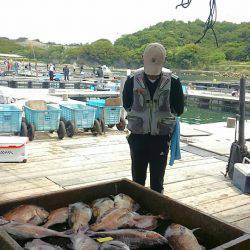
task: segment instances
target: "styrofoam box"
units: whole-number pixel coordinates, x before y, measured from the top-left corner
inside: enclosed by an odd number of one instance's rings
[[[234,166],[233,180],[233,184],[237,187],[244,193],[250,193],[250,164],[242,163],[236,163]]]
[[[7,136],[1,136],[0,139],[0,162],[26,162],[28,157],[26,145],[28,141],[28,139],[27,137]]]

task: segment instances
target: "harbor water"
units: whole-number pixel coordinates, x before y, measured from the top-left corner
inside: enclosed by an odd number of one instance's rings
[[[221,109],[212,110],[208,108],[202,108],[197,106],[197,105],[189,103],[185,108],[185,110],[181,117],[181,121],[184,122],[191,124],[198,124],[213,123],[226,121],[228,117],[236,117],[236,112],[233,110],[225,111]]]

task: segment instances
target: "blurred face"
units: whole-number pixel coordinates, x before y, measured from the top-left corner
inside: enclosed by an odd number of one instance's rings
[[[161,44],[157,43],[150,43],[145,49],[143,54],[144,72],[148,75],[150,79],[154,79],[161,74],[162,69],[164,65],[166,56],[166,51],[164,47]]]

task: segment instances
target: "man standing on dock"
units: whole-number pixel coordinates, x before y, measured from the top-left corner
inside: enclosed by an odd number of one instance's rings
[[[67,65],[63,68],[64,80],[67,81],[65,80],[69,81],[69,69]]]
[[[125,83],[123,93],[123,106],[127,112],[128,128],[132,133],[128,136],[128,141],[130,148],[132,164],[132,177],[134,181],[142,185],[145,185],[148,163],[150,168],[150,188],[158,192],[163,193],[163,187],[165,170],[167,163],[167,158],[169,149],[169,145],[176,121],[176,116],[180,116],[183,112],[184,106],[184,97],[181,84],[179,78],[173,74],[169,69],[163,68],[166,56],[166,50],[160,43],[152,43],[147,46],[143,55],[144,67],[137,70],[133,77],[128,78]]]
[[[50,64],[49,71],[49,75],[50,81],[53,81],[54,79],[54,68],[53,64]]]
[[[16,60],[14,63],[13,69],[14,67],[15,75],[18,76],[19,64]]]

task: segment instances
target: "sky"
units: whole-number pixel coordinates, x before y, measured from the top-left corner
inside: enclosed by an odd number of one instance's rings
[[[0,18],[1,22],[0,33],[0,37],[7,37],[13,39],[21,37],[26,37],[30,39],[38,39],[44,42],[53,42],[65,44],[74,43],[89,43],[102,38],[110,39],[113,42],[123,34],[129,34],[163,21],[176,19],[174,20],[192,21],[196,19],[206,20],[209,12],[209,0],[193,0],[189,8],[185,9],[180,7],[176,10],[175,6],[182,0],[128,0],[124,1],[120,0],[0,0]],[[250,21],[250,0],[217,0],[218,17],[218,21],[228,21],[237,23]]]

